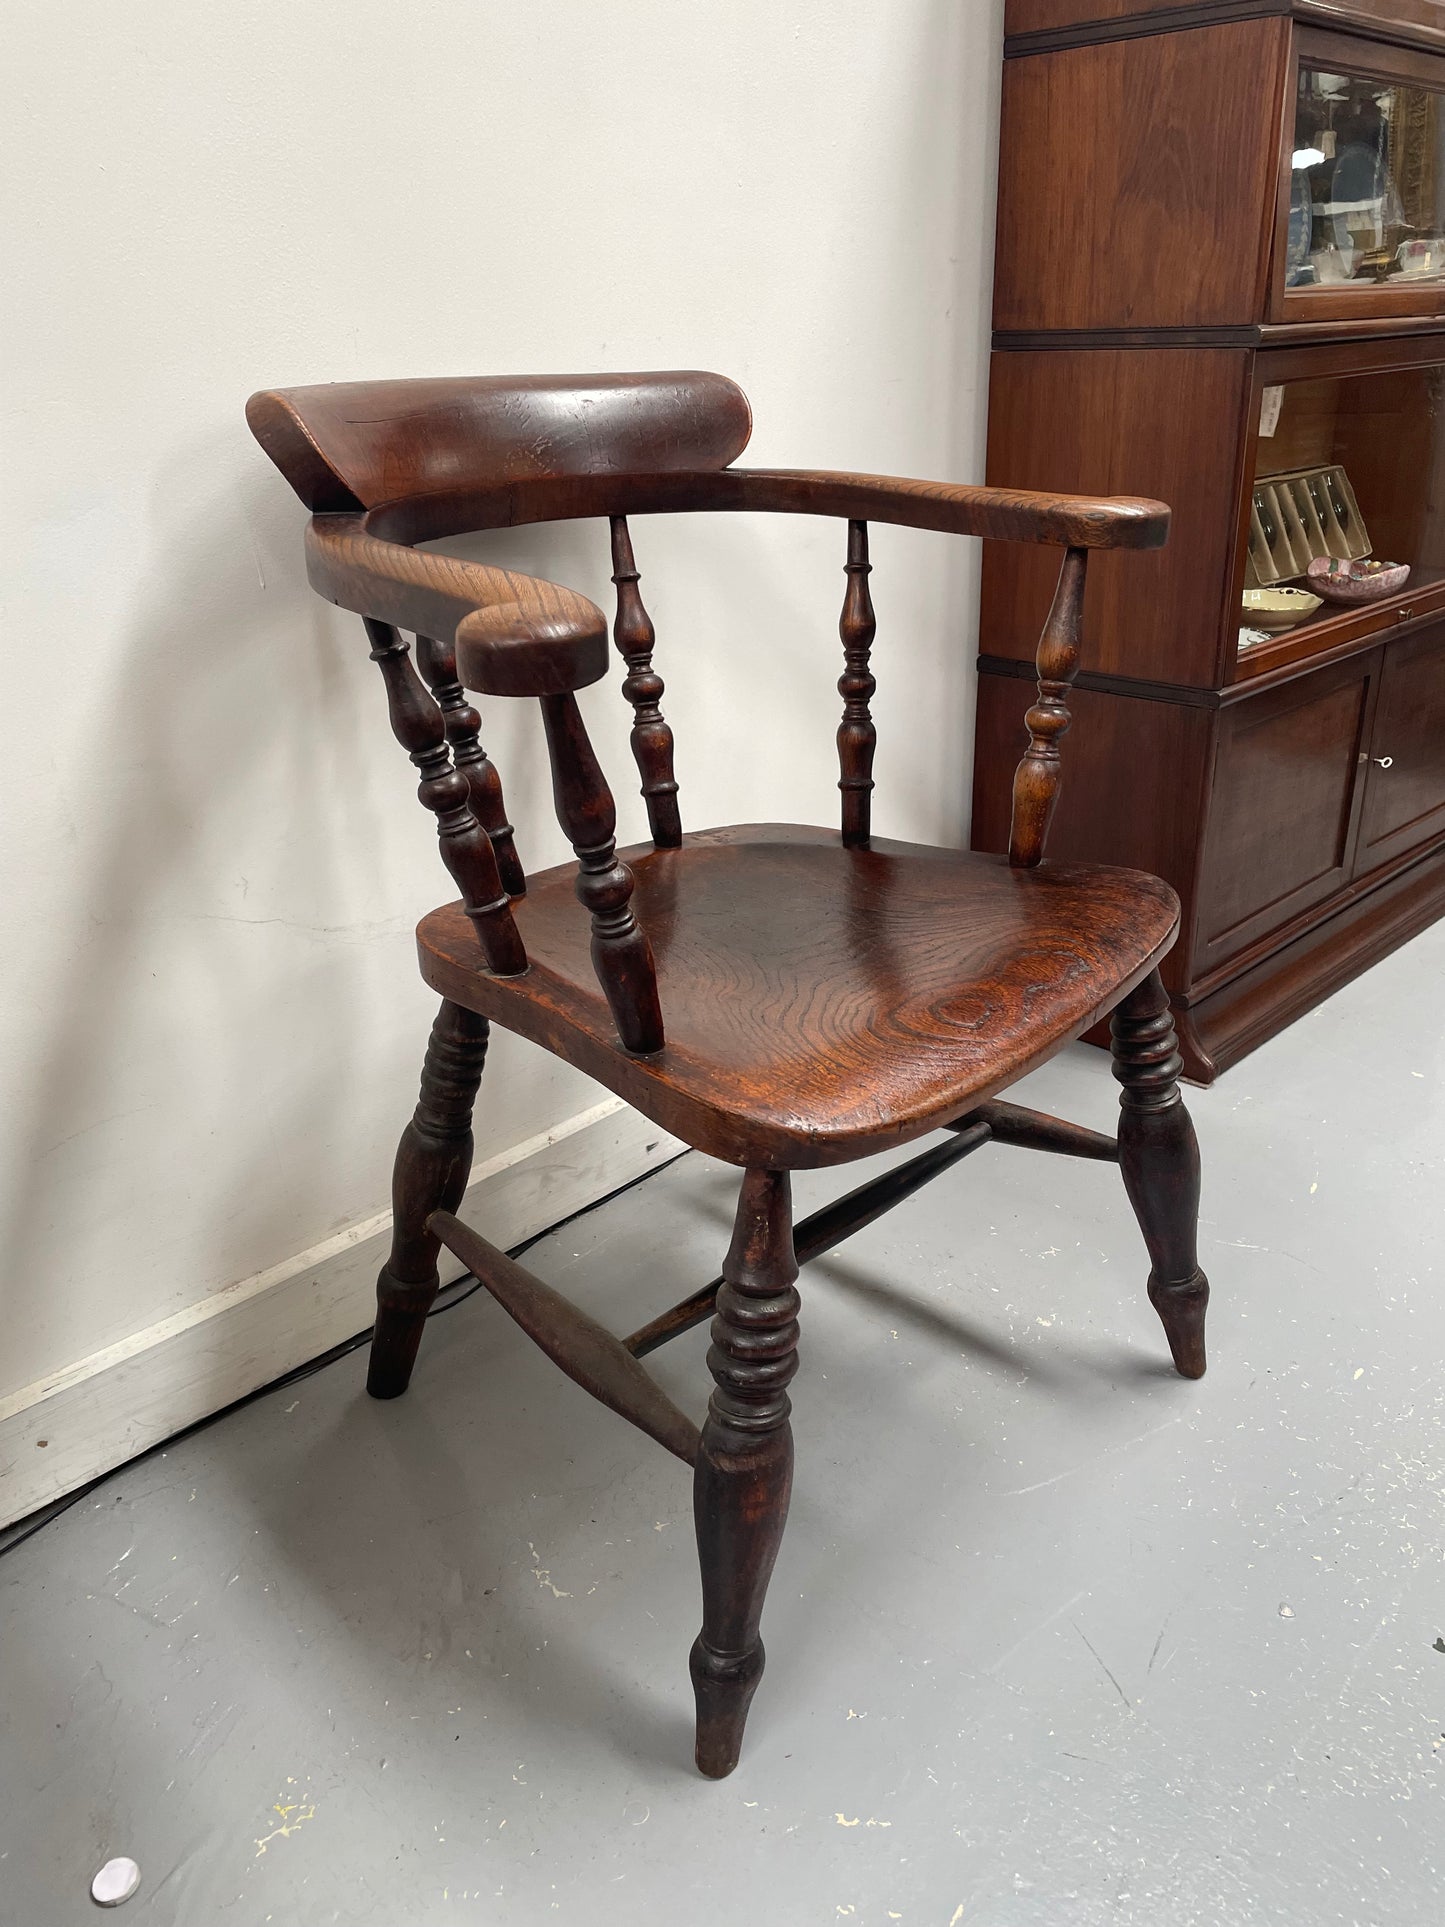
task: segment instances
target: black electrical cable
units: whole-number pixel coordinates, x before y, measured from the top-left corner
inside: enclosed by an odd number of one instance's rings
[[[17,1548],[104,1484],[257,1401],[308,1378],[370,1342],[373,1328],[368,1328],[160,1441],[0,1531],[0,1557]],[[506,1255],[517,1260],[533,1247],[654,1176],[687,1153],[682,1151],[513,1247]],[[429,1319],[457,1307],[482,1289],[480,1282],[470,1273],[441,1290],[427,1315]]]

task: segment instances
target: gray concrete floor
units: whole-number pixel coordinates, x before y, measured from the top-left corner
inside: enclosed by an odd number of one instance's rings
[[[1143,1253],[1113,1170],[989,1148],[804,1276],[804,1366],[795,1390],[798,1486],[765,1622],[770,1659],[738,1773],[716,1786],[692,1775],[686,1655],[699,1613],[686,1471],[564,1382],[483,1295],[434,1321],[411,1397],[388,1406],[366,1400],[360,1354],[125,1473],[0,1562],[0,1921],[34,1927],[89,1920],[88,1879],[108,1853],[131,1853],[144,1870],[129,1927],[455,1921],[968,1927],[1418,1926],[1440,1920],[1445,1603],[1440,1554],[1445,1314],[1435,1275],[1445,1143],[1445,1061],[1436,1016],[1445,927],[1422,937],[1191,1101],[1205,1156],[1204,1259],[1214,1283],[1211,1374],[1197,1386],[1174,1378],[1145,1293]],[[733,1176],[694,1155],[538,1246],[533,1266],[621,1331],[710,1275],[725,1245]],[[1107,1129],[1115,1098],[1105,1058],[1079,1047],[1021,1086],[1024,1098]],[[702,1411],[705,1335],[694,1333],[652,1361],[673,1395]],[[798,1181],[799,1214],[857,1179],[857,1169]]]

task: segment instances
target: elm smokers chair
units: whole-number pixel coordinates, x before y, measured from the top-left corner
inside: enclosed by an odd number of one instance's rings
[[[1202,1375],[1207,1283],[1196,1262],[1198,1148],[1180,1093],[1172,1018],[1156,967],[1177,935],[1178,900],[1161,880],[1117,868],[1044,865],[1091,549],[1162,545],[1169,511],[1151,500],[1071,498],[849,474],[733,469],[752,427],[742,391],[713,373],[362,382],[259,393],[247,407],[254,433],[313,515],[305,535],[310,581],[323,597],[361,615],[387,689],[393,731],[412,759],[461,900],[430,913],[418,928],[422,976],[443,998],[395,1171],[393,1252],[380,1277],[368,1389],[384,1399],[405,1391],[438,1282],[439,1246],[451,1250],[567,1376],[693,1467],[704,1620],[691,1654],[700,1771],[719,1778],[733,1769],[763,1660],[759,1621],[788,1506],[792,1472],[788,1385],[797,1368],[798,1268],[988,1141],[1118,1164],[1152,1261],[1148,1287],[1180,1374]],[[842,833],[774,823],[682,833],[672,748],[627,517],[706,510],[810,513],[847,521],[839,748]],[[733,1238],[719,1280],[620,1340],[455,1218],[469,1176],[471,1116],[493,1020],[580,1067],[666,1130],[742,1171]],[[1065,549],[1038,655],[1039,689],[1016,778],[1008,859],[871,838],[870,520]],[[610,517],[618,647],[652,842],[617,853],[613,803],[574,695],[608,671],[607,620],[593,604],[562,586],[418,549],[415,544],[465,531],[599,515]],[[578,860],[526,879],[468,692],[541,700],[557,813]],[[1117,1140],[999,1100],[1000,1093],[1110,1011],[1121,1111]],[[943,1128],[953,1136],[793,1227],[789,1173],[863,1158]],[[642,1356],[711,1316],[711,1401],[700,1431],[642,1368]],[[399,628],[416,632],[415,668]]]

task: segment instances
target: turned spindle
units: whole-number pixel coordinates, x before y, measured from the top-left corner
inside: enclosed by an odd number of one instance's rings
[[[452,766],[441,709],[422,685],[406,645],[392,625],[364,617],[373,658],[386,683],[391,729],[419,772],[418,799],[436,815],[441,856],[462,894],[464,908],[476,931],[489,966],[498,976],[518,975],[527,968],[526,955],[510,909],[490,840],[471,807],[469,779]]]
[[[849,521],[845,598],[839,624],[846,666],[836,686],[845,703],[837,737],[842,803],[842,841],[846,847],[865,847],[869,844],[873,761],[877,740],[869,704],[877,686],[869,666],[876,625],[869,587],[868,531],[866,521]]]
[[[468,700],[457,676],[455,648],[435,639],[418,634],[416,661],[440,709],[454,767],[467,778],[472,809],[486,832],[493,847],[502,884],[510,897],[525,895],[526,879],[514,846],[514,829],[507,817],[500,776],[480,742],[480,715]]]
[[[1061,787],[1061,756],[1058,742],[1071,724],[1067,695],[1078,666],[1085,584],[1086,550],[1069,546],[1063,560],[1052,605],[1040,639],[1037,654],[1038,698],[1025,717],[1031,739],[1014,777],[1009,860],[1014,867],[1035,867],[1042,860],[1048,829]]]
[[[654,846],[661,848],[679,847],[682,835],[674,767],[673,734],[659,707],[665,684],[651,663],[656,633],[640,596],[639,581],[626,517],[611,516],[612,580],[617,590],[617,610],[613,638],[629,669],[621,689],[635,712],[630,744],[638,768]]]
[[[664,1039],[655,968],[650,946],[632,911],[633,877],[629,867],[617,858],[615,804],[594,752],[574,696],[570,693],[545,695],[540,699],[553,779],[553,791],[558,819],[579,858],[575,893],[592,918],[591,962],[626,1049],[645,1054],[661,1049]]]

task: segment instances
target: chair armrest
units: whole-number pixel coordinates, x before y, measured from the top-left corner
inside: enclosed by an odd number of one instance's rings
[[[367,530],[400,543],[427,541],[458,532],[606,515],[701,512],[767,512],[813,514],[853,520],[888,522],[948,533],[1085,548],[1151,548],[1163,546],[1171,513],[1165,504],[1144,498],[1077,496],[859,474],[801,470],[726,468],[649,473],[624,471],[526,479],[415,495],[379,504],[366,518]]]
[[[1171,510],[1163,503],[1145,498],[1079,496],[841,472],[799,470],[729,469],[707,479],[723,486],[736,485],[743,499],[715,505],[769,511],[810,513],[996,539],[1088,548],[1158,548],[1166,541]]]
[[[608,671],[608,622],[589,599],[544,579],[420,550],[369,533],[364,515],[315,516],[307,527],[305,542],[309,580],[318,593],[335,604],[371,618],[455,645],[459,677],[465,687],[491,695],[543,696],[573,691],[601,679]]]

